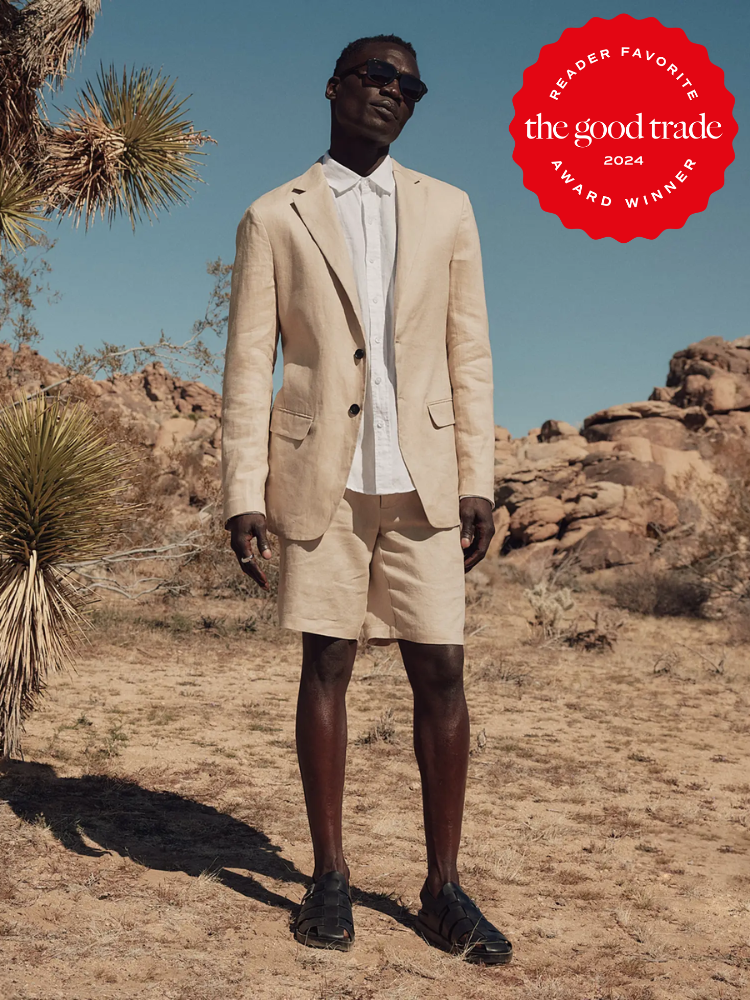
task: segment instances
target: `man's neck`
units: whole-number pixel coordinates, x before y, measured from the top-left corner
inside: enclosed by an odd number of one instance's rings
[[[344,141],[339,141],[332,135],[329,150],[331,157],[339,163],[362,176],[368,176],[376,170],[389,154],[389,146],[378,146],[371,143],[361,143],[353,142],[348,138]]]

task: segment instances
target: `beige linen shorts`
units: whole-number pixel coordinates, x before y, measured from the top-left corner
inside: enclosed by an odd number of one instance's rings
[[[379,645],[402,639],[423,643],[464,644],[465,602],[464,558],[460,538],[460,526],[440,530],[430,525],[416,490],[403,493],[368,495],[347,489],[328,528],[321,537],[306,542],[280,538],[280,571],[278,593],[278,613],[281,627],[335,637],[364,640]]]

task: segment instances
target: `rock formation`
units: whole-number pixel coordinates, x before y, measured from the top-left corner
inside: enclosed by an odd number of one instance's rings
[[[747,438],[750,448],[750,336],[729,342],[711,336],[673,355],[666,386],[654,388],[649,400],[613,406],[586,417],[580,429],[551,419],[522,438],[512,439],[504,428],[496,427],[496,532],[492,549],[518,561],[530,558],[536,553],[547,552],[557,561],[574,552],[581,569],[592,570],[644,561],[652,554],[660,539],[682,523],[700,516],[699,502],[686,493],[686,485],[692,482],[694,496],[704,489],[721,490],[721,478],[711,464],[716,448],[729,437]]]

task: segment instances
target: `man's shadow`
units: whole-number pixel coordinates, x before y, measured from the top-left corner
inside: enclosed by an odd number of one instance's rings
[[[293,922],[300,904],[263,886],[252,873],[295,885],[309,884],[309,879],[281,854],[281,850],[265,833],[212,807],[171,792],[149,790],[131,781],[99,774],[73,778],[58,777],[52,765],[6,759],[0,769],[0,801],[5,801],[21,820],[31,823],[41,818],[62,845],[81,856],[99,857],[108,852],[127,857],[149,869],[184,872],[194,877],[209,870],[225,887],[267,905],[287,909]],[[408,927],[415,926],[408,911],[388,895],[351,888],[354,902],[381,912]],[[86,844],[82,834],[99,846],[95,849]],[[228,870],[241,868],[247,875]]]

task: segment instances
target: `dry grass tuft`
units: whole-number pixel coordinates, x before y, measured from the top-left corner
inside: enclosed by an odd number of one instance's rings
[[[396,743],[396,729],[393,716],[393,709],[388,706],[383,712],[378,721],[371,727],[367,733],[357,738],[355,742],[358,745],[371,745],[379,742],[386,743]]]

